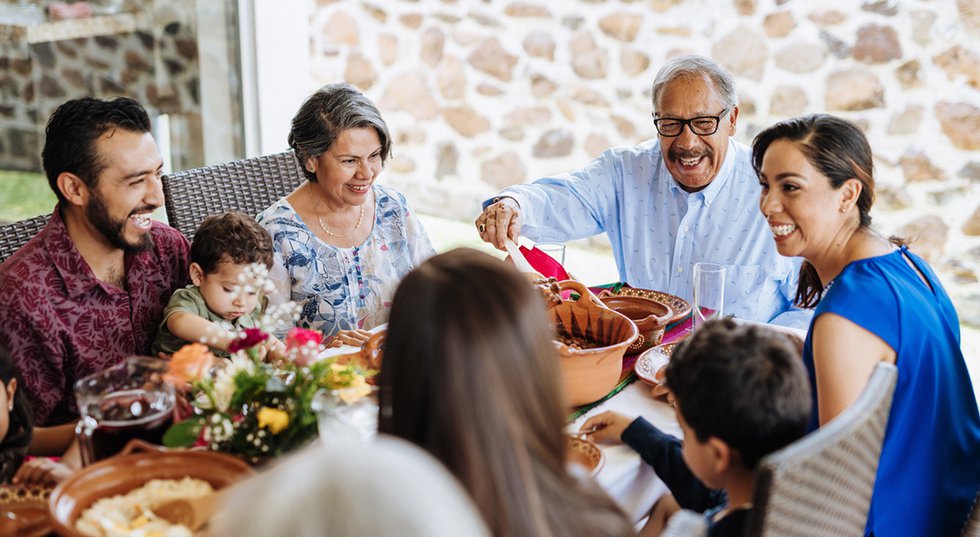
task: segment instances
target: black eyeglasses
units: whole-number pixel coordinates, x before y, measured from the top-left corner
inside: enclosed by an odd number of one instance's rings
[[[681,134],[686,124],[695,135],[704,136],[712,135],[717,131],[721,118],[725,116],[731,109],[727,107],[716,116],[700,116],[685,120],[674,118],[657,118],[655,113],[653,114],[655,127],[661,136],[670,137],[675,137]]]

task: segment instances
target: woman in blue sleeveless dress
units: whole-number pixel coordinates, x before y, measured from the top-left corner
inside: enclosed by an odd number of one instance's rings
[[[865,535],[890,536],[959,536],[980,487],[980,414],[960,346],[959,320],[948,296],[928,264],[897,241],[886,240],[871,230],[869,213],[874,197],[872,153],[864,134],[852,123],[827,115],[814,115],[780,122],[759,134],[753,142],[753,163],[763,185],[760,206],[769,223],[781,255],[805,257],[796,298],[798,305],[817,308],[805,343],[804,356],[815,398],[811,429],[828,422],[855,401],[878,361],[895,363],[899,371],[875,483]]]

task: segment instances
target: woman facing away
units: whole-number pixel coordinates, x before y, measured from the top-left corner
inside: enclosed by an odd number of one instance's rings
[[[368,337],[361,329],[370,329],[386,322],[391,300],[401,278],[434,252],[426,233],[404,197],[397,191],[375,183],[391,152],[389,129],[374,104],[349,84],[338,83],[324,86],[305,101],[293,119],[288,141],[307,179],[297,189],[262,212],[256,220],[272,234],[274,246],[274,269],[285,286],[274,299],[294,301],[301,306],[300,326],[316,329],[347,343],[358,344]]]
[[[564,410],[558,354],[553,344],[544,305],[522,274],[492,256],[470,249],[458,249],[431,258],[409,274],[398,288],[393,302],[380,381],[380,431],[410,440],[434,455],[464,485],[494,536],[619,536],[635,534],[625,515],[593,482],[571,476],[565,467]]]
[[[980,414],[960,346],[959,322],[952,303],[930,266],[898,241],[887,240],[870,229],[874,189],[872,153],[864,134],[853,123],[828,115],[813,115],[780,122],[758,134],[753,143],[753,163],[762,184],[760,208],[769,222],[780,254],[804,257],[796,300],[799,305],[816,309],[805,344],[804,357],[815,399],[811,430],[830,421],[856,400],[878,361],[893,363],[898,367],[898,379],[882,449],[866,529],[868,535],[938,536],[959,535],[980,486]]]

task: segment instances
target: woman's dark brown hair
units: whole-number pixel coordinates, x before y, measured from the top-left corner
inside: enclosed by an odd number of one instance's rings
[[[380,380],[380,431],[402,437],[426,449],[447,466],[471,496],[495,536],[558,536],[633,535],[629,521],[604,493],[570,476],[565,468],[564,413],[559,363],[543,303],[522,274],[490,255],[470,249],[458,249],[431,258],[406,276],[394,295]]]
[[[838,189],[849,179],[856,179],[863,185],[856,204],[859,212],[859,228],[868,228],[871,223],[870,210],[875,200],[872,152],[867,139],[859,127],[849,121],[826,114],[814,114],[783,121],[775,124],[759,133],[752,142],[752,162],[755,172],[759,175],[766,151],[774,141],[783,140],[793,142],[806,158],[818,171],[829,179],[832,188]],[[795,304],[807,308],[815,307],[822,297],[823,286],[814,267],[808,262],[804,261],[801,268]]]

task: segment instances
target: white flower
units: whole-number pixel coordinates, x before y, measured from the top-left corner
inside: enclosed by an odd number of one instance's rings
[[[233,353],[230,358],[230,362],[226,364],[224,368],[220,369],[215,376],[214,385],[214,398],[219,411],[223,412],[227,411],[237,387],[235,381],[235,376],[240,372],[245,372],[248,374],[254,374],[255,370],[255,364],[249,359],[241,353]]]

